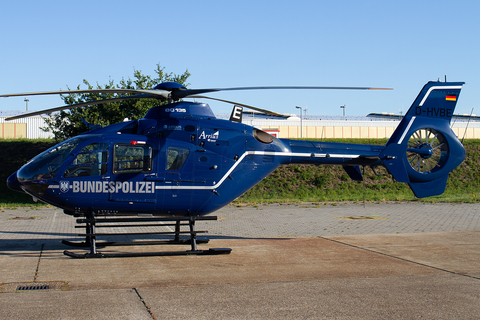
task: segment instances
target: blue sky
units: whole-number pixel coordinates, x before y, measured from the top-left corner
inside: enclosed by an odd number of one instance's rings
[[[1,45],[0,54],[0,94],[75,88],[83,79],[104,84],[111,79],[117,82],[123,78],[133,77],[134,68],[152,76],[157,64],[165,67],[165,71],[180,74],[187,69],[191,72],[190,88],[284,85],[393,87],[395,91],[252,91],[215,93],[210,96],[241,102],[283,113],[296,113],[295,106],[308,107],[308,115],[342,115],[340,106],[345,104],[347,115],[364,115],[371,112],[405,112],[425,83],[438,78],[466,82],[458,102],[456,113],[480,113],[480,105],[476,96],[480,85],[480,1],[304,1],[262,0],[225,1],[121,1],[19,1],[3,2],[0,14]],[[58,96],[45,97],[29,97],[29,110],[39,110],[64,105]],[[25,110],[24,97],[14,98],[0,98],[0,110]],[[215,113],[230,113],[231,105],[208,101]]]

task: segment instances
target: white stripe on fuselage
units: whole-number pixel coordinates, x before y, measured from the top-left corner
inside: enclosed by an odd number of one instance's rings
[[[155,189],[160,190],[170,189],[183,190],[214,190],[220,187],[221,185],[242,161],[246,156],[251,155],[262,155],[283,156],[300,157],[323,158],[347,158],[351,159],[360,157],[360,155],[336,154],[329,154],[325,153],[321,154],[317,153],[303,153],[281,152],[252,151],[248,151],[243,154],[227,172],[222,178],[222,179],[212,186],[156,186]]]

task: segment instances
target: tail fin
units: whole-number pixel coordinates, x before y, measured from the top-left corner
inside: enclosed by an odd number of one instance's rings
[[[450,127],[450,123],[462,86],[464,82],[430,82],[425,85],[389,140],[380,157],[389,171],[397,181],[408,183],[415,195],[419,198],[442,194],[445,190],[448,174],[460,164],[465,159],[465,150],[460,142]]]

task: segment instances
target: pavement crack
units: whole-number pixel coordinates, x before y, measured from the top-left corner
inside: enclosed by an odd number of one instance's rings
[[[33,282],[36,282],[38,275],[40,262],[42,257],[44,246],[44,244],[42,244],[40,252],[38,259],[38,260],[34,276]]]
[[[140,301],[144,306],[147,312],[148,312],[152,319],[156,320],[156,318],[155,316],[148,305],[147,305],[145,301],[140,294],[136,288],[132,288],[132,289],[136,294],[138,297]]]
[[[395,256],[377,251],[370,249],[346,243],[336,240],[330,239],[325,237],[319,236],[319,238],[333,242],[351,247],[369,252],[385,256],[399,260],[411,263],[425,267],[448,273],[465,277],[473,279],[480,280],[480,277],[476,277],[471,275],[456,272],[441,268],[429,265],[411,260]]]

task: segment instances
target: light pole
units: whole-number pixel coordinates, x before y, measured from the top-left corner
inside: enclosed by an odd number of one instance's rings
[[[28,105],[29,99],[25,98],[24,100],[26,103],[26,111],[28,111]]]
[[[341,106],[339,107],[343,109],[343,118],[345,118],[345,109],[346,105]]]
[[[301,127],[301,138],[303,138],[303,128],[302,115],[303,111],[301,107],[297,106],[295,107],[298,109],[300,109],[300,113]]]

